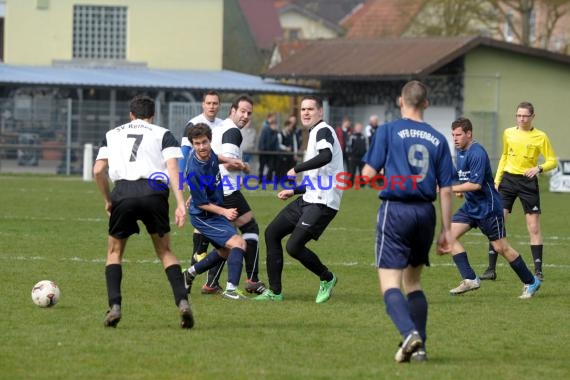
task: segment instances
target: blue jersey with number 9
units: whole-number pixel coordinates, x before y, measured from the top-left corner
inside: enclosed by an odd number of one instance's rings
[[[433,202],[437,196],[437,186],[442,187],[452,186],[454,170],[449,147],[447,141],[443,135],[428,124],[408,119],[400,119],[380,126],[375,134],[370,147],[362,161],[379,171],[383,168],[385,181],[379,193],[381,199],[407,202],[426,201]]]

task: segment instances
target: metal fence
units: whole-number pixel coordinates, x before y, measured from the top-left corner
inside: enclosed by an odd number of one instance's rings
[[[129,101],[116,101],[57,99],[39,96],[29,97],[20,97],[0,99],[0,172],[21,173],[41,173],[80,174],[82,170],[83,149],[85,144],[92,144],[97,148],[108,130],[129,121]],[[155,123],[170,129],[177,139],[181,138],[185,125],[190,118],[202,112],[201,103],[195,102],[156,102]],[[221,105],[220,114],[227,114],[230,105],[225,103]]]

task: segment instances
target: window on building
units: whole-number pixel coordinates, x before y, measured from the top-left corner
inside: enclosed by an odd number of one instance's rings
[[[127,7],[113,6],[105,6],[75,5],[73,17],[73,58],[84,59],[113,59],[122,60],[126,59]]]
[[[302,30],[299,28],[288,28],[284,30],[284,35],[286,40],[290,40],[290,41],[302,39]]]
[[[507,20],[505,23],[505,40],[508,42],[512,42],[514,39],[514,33],[512,29],[511,24],[513,21],[513,12],[509,10],[506,15]]]
[[[529,41],[531,42],[535,42],[536,38],[536,10],[533,8],[529,16]]]

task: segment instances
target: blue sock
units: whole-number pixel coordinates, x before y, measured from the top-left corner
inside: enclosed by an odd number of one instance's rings
[[[225,259],[218,254],[217,250],[213,250],[202,260],[194,265],[194,269],[195,269],[197,274],[201,274],[202,273],[224,261]]]
[[[414,330],[417,330],[411,317],[408,302],[402,293],[400,289],[394,288],[390,288],[384,294],[384,300],[386,307],[386,311],[402,336],[405,337]]]
[[[465,251],[453,256],[453,260],[459,270],[460,274],[463,279],[468,279],[473,280],[476,278],[476,274],[470,265],[468,259],[467,254]]]
[[[426,330],[428,311],[428,305],[427,300],[423,291],[419,290],[410,293],[407,295],[408,301],[408,305],[413,322],[423,341],[425,347],[425,342],[427,338]]]
[[[228,282],[229,282],[237,287],[239,284],[240,279],[242,270],[245,251],[240,248],[231,248],[227,261],[228,267]]]
[[[534,276],[530,271],[525,263],[523,258],[519,255],[516,259],[509,263],[511,267],[515,272],[518,276],[521,281],[525,284],[530,284],[534,283]]]

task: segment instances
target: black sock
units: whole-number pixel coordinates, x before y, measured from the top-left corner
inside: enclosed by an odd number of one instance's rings
[[[245,265],[246,269],[247,279],[254,282],[258,282],[259,280],[258,273],[259,257],[258,241],[253,239],[246,239]]]
[[[534,264],[535,272],[542,272],[542,265],[543,249],[543,245],[541,244],[539,245],[532,245],[530,246]]]
[[[489,245],[489,249],[488,253],[489,257],[489,264],[488,268],[494,270],[495,270],[498,256],[498,254],[493,248],[492,244],[490,242]]]
[[[121,264],[110,264],[105,267],[106,285],[107,283],[108,301],[109,307],[112,307],[113,304],[121,305],[122,299],[121,292],[122,270]]]
[[[201,234],[197,232],[193,232],[193,253],[191,259],[191,265],[194,265],[196,262],[194,256],[194,254],[202,254],[206,252],[207,252],[208,247],[209,243],[207,239]]]
[[[173,264],[165,269],[165,272],[172,289],[174,297],[175,303],[178,306],[181,300],[187,300],[187,292],[184,283],[184,279],[181,266],[178,264]]]

